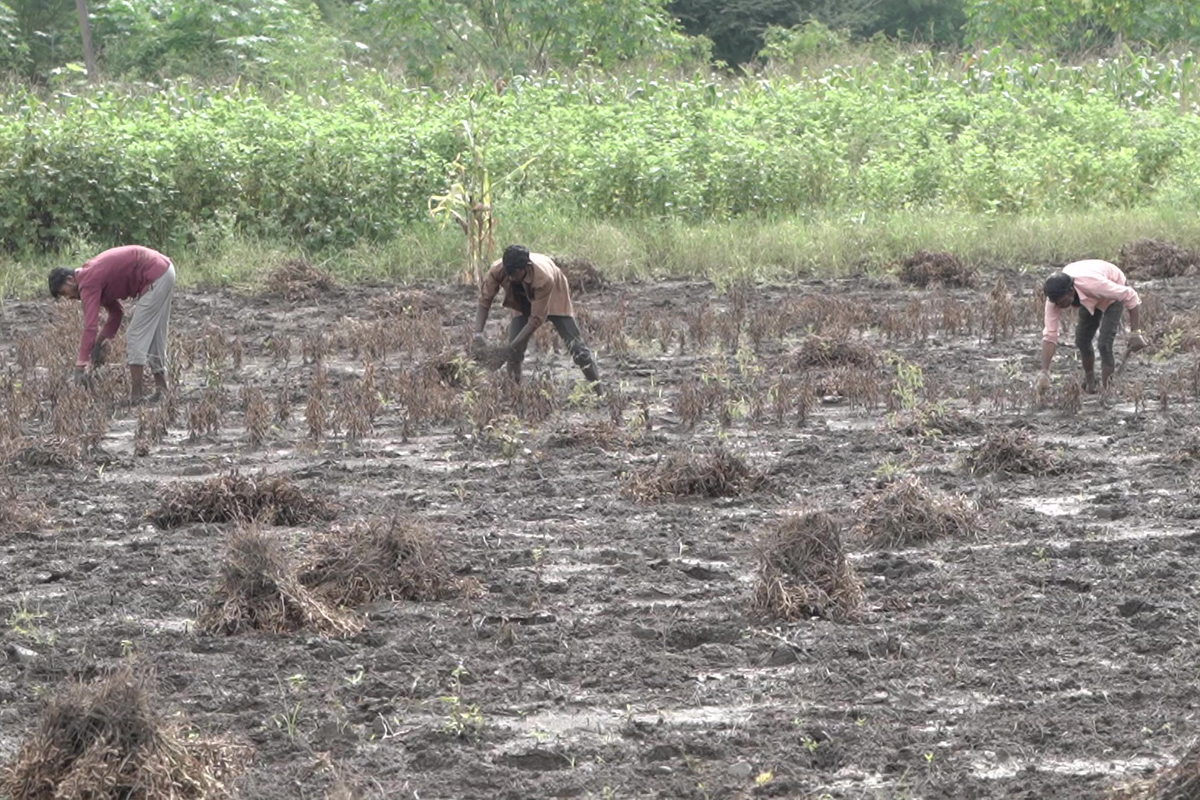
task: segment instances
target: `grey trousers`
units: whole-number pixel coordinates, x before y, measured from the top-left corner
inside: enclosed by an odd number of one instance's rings
[[[1080,305],[1075,335],[1075,342],[1082,358],[1086,360],[1094,360],[1095,356],[1092,342],[1098,330],[1100,335],[1098,345],[1102,366],[1115,367],[1114,345],[1124,306],[1121,302],[1114,302],[1107,309],[1093,313]]]
[[[175,268],[172,263],[165,273],[152,283],[150,287],[136,302],[127,334],[127,364],[148,366],[153,374],[165,372],[167,367],[167,343],[172,293],[176,278]]]
[[[575,364],[580,367],[585,367],[593,363],[593,356],[590,350],[582,340],[582,336],[575,319],[571,316],[550,315],[546,318],[552,323],[562,339],[567,345]],[[510,342],[516,338],[528,322],[529,315],[513,316],[510,324],[509,335]],[[523,361],[526,349],[522,347],[518,353],[518,361]]]

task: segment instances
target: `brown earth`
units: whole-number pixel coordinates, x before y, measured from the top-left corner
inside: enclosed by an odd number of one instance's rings
[[[1200,294],[1187,279],[1143,283],[1144,324],[1157,352],[1133,357],[1109,395],[1079,394],[1072,348],[1060,349],[1051,393],[1035,396],[1041,274],[982,274],[981,289],[918,289],[869,278],[718,289],[702,283],[610,284],[580,300],[582,326],[598,354],[608,395],[597,402],[549,329],[534,339],[522,392],[465,360],[474,295],[467,287],[345,287],[259,297],[227,291],[179,291],[172,319],[177,401],[142,412],[112,402],[126,389],[118,351],[89,395],[64,384],[74,353],[79,309],[32,301],[0,305],[0,500],[0,760],[10,763],[35,728],[41,707],[72,683],[130,665],[151,677],[166,712],[254,754],[230,789],[243,798],[873,798],[1095,798],[1175,764],[1196,737],[1200,618],[1196,613],[1200,371],[1190,319]],[[218,587],[235,521],[153,525],[165,499],[237,469],[330,503],[335,519],[265,527],[299,560],[332,528],[397,516],[431,534],[459,589],[436,601],[381,600],[340,612],[357,618],[344,636],[310,627],[294,633],[200,634],[196,621]],[[863,593],[861,608],[843,620],[776,621],[756,611],[757,545],[789,515],[821,510],[837,524]],[[870,527],[899,479],[955,511],[954,524],[908,531],[906,547],[879,547]],[[735,454],[755,475],[714,497],[640,492],[665,464]],[[983,443],[1036,448],[1029,464],[980,457]],[[887,525],[926,517],[901,504]],[[820,361],[805,360],[808,336],[820,336]]]

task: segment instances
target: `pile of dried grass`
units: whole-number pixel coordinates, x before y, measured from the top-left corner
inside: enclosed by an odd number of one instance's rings
[[[758,547],[758,574],[754,603],[760,611],[785,620],[795,620],[814,617],[842,620],[853,618],[861,608],[863,597],[862,583],[847,558],[838,524],[823,510],[787,517],[764,537]]]
[[[337,514],[334,505],[323,497],[309,496],[284,476],[245,476],[235,471],[197,483],[180,483],[167,490],[157,509],[148,518],[159,528],[167,529],[197,522],[216,523],[258,520],[276,525],[299,525],[315,520],[330,520]]]
[[[378,519],[343,530],[335,530],[320,540],[309,565],[301,571],[300,580],[305,586],[335,606],[352,607],[382,599],[424,601],[441,599],[455,593],[457,586],[437,541],[430,532],[409,520],[394,517],[390,519]]]
[[[334,606],[318,593],[306,587],[298,576],[299,570],[276,538],[257,526],[238,527],[231,533],[219,583],[198,617],[198,627],[206,633],[232,635],[254,630],[286,633],[307,629],[335,635],[350,635],[362,629],[362,622],[359,618]]]
[[[293,259],[285,262],[274,269],[267,276],[266,294],[280,294],[289,301],[313,299],[321,294],[335,289],[337,284],[332,275],[314,266],[304,259]]]
[[[903,283],[920,287],[924,287],[932,283],[950,287],[970,287],[975,285],[976,279],[974,271],[963,264],[956,255],[947,252],[929,251],[921,250],[905,259],[900,266],[898,272],[899,280]]]
[[[794,355],[794,363],[797,368],[802,369],[808,367],[827,368],[848,366],[853,367],[873,367],[878,365],[880,360],[878,352],[869,345],[863,342],[811,334],[805,338]]]
[[[703,497],[717,497],[736,496],[753,491],[762,486],[766,478],[762,472],[749,466],[742,457],[723,448],[716,448],[701,454],[689,452],[673,454],[651,466],[636,471],[627,478],[626,490],[634,499],[645,502],[668,497],[696,496]]]
[[[556,430],[547,438],[546,445],[553,448],[593,447],[610,448],[623,448],[629,444],[629,437],[625,430],[608,421],[572,423]]]
[[[1146,238],[1123,245],[1118,254],[1118,265],[1127,276],[1141,278],[1166,278],[1197,274],[1200,269],[1200,252],[1182,247],[1173,243]]]
[[[31,503],[23,501],[15,487],[8,485],[0,489],[0,536],[4,536],[19,532],[25,532],[38,530],[47,524],[47,517],[44,504],[39,502]]]
[[[474,347],[471,352],[471,358],[483,368],[488,371],[493,371],[507,364],[511,358],[511,351],[507,345],[485,345]]]
[[[81,449],[79,439],[60,436],[52,436],[39,438],[13,447],[9,460],[13,464],[36,469],[46,468],[55,469],[70,469],[79,465],[81,457]]]
[[[553,259],[562,271],[567,279],[570,291],[575,295],[579,295],[603,289],[606,284],[604,276],[593,262],[585,258],[553,256]]]
[[[917,476],[908,476],[890,484],[883,490],[868,497],[859,508],[857,531],[875,547],[888,548],[912,546],[945,537],[969,534],[977,527],[978,515],[966,497],[960,495],[954,496],[932,492]]]
[[[0,795],[22,800],[201,800],[230,797],[222,781],[243,768],[246,750],[223,743],[198,739],[175,720],[156,710],[148,679],[124,669],[93,684],[75,684],[49,702],[35,729],[11,764],[4,769]]]
[[[979,433],[984,427],[982,422],[968,415],[948,407],[943,404],[936,403],[898,412],[891,420],[891,426],[899,435],[926,437],[969,435]]]
[[[1022,430],[1008,430],[988,434],[978,448],[966,460],[971,471],[976,473],[1012,475],[1016,474],[1045,475],[1057,474],[1065,470],[1064,458],[1042,447],[1032,435]]]
[[[1108,794],[1106,800],[1197,800],[1200,796],[1200,743],[1192,747],[1175,765],[1165,769],[1150,780],[1138,781],[1118,788]]]

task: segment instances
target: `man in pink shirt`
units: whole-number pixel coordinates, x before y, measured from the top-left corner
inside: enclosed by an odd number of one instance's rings
[[[1112,263],[1092,258],[1071,263],[1045,280],[1044,293],[1046,297],[1042,355],[1042,370],[1038,385],[1042,390],[1050,385],[1049,368],[1057,347],[1062,310],[1073,306],[1079,309],[1074,341],[1080,353],[1085,376],[1084,387],[1087,392],[1096,392],[1095,355],[1092,343],[1098,330],[1102,370],[1102,383],[1107,389],[1115,368],[1113,348],[1123,308],[1129,309],[1131,332],[1127,346],[1131,353],[1147,346],[1140,330],[1140,298],[1128,284],[1125,274]]]
[[[132,404],[157,401],[166,387],[167,341],[172,293],[175,281],[175,271],[172,261],[165,255],[147,247],[131,245],[106,250],[75,269],[64,267],[55,268],[49,275],[49,289],[53,297],[82,301],[84,322],[76,368],[76,379],[82,382],[86,380],[89,369],[102,363],[105,343],[117,334],[124,315],[120,300],[136,299],[127,336],[127,360],[131,376],[130,399]],[[144,395],[144,371],[149,364],[157,390],[148,397]],[[100,307],[107,310],[107,321],[103,329],[99,328]]]

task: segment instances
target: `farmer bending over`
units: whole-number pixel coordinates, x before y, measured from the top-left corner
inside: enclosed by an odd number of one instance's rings
[[[130,402],[135,405],[145,401],[156,402],[166,388],[167,339],[172,293],[176,276],[172,261],[165,255],[144,246],[130,245],[107,250],[84,263],[81,268],[57,267],[49,273],[49,290],[54,298],[65,298],[82,301],[84,322],[75,375],[77,382],[86,382],[89,370],[103,363],[107,342],[117,334],[123,318],[121,300],[137,298],[127,336],[127,360],[131,376]],[[148,397],[144,395],[144,373],[147,363],[153,375],[156,391]],[[107,321],[103,329],[99,331],[99,316],[102,305],[107,311]]]
[[[1113,349],[1123,307],[1129,309],[1131,332],[1127,346],[1130,353],[1147,347],[1139,326],[1140,298],[1128,284],[1125,274],[1115,265],[1102,260],[1092,259],[1071,263],[1045,280],[1044,291],[1046,298],[1042,353],[1042,370],[1038,385],[1041,390],[1049,386],[1049,368],[1057,347],[1062,310],[1072,306],[1079,308],[1074,342],[1080,353],[1084,372],[1084,387],[1087,392],[1096,392],[1095,357],[1092,342],[1099,330],[1099,348],[1102,366],[1102,385],[1107,388],[1114,372],[1115,363]]]
[[[509,350],[508,371],[515,381],[520,381],[522,365],[529,339],[547,319],[552,323],[570,350],[575,364],[581,368],[585,379],[594,383],[599,381],[598,367],[589,348],[584,343],[575,319],[567,278],[549,256],[531,252],[523,246],[511,245],[505,249],[502,258],[493,263],[483,279],[476,319],[474,343],[483,346],[485,325],[495,296],[502,287],[505,291],[503,305],[513,311],[509,331]]]

